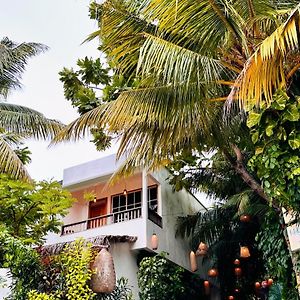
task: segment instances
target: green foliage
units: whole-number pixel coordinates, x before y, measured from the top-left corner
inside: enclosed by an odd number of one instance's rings
[[[273,101],[268,107],[263,107],[259,110],[252,110],[249,114],[247,123],[251,130],[252,141],[255,143],[255,155],[249,160],[249,165],[261,180],[264,190],[270,198],[275,200],[280,203],[283,207],[300,212],[300,158],[299,154],[300,148],[300,98],[292,96],[289,97],[284,91],[278,90],[273,97]]]
[[[115,289],[112,293],[108,294],[96,294],[95,298],[93,299],[98,300],[133,300],[133,297],[131,289],[128,285],[128,279],[121,277],[121,278],[117,280],[116,288]]]
[[[257,235],[256,239],[258,243],[258,247],[263,255],[263,257],[267,271],[267,274],[270,274],[276,281],[280,283],[282,290],[282,300],[298,300],[299,296],[296,288],[296,281],[294,272],[292,272],[293,268],[290,255],[284,240],[283,234],[283,230],[281,226],[277,216],[273,213],[269,213],[266,217],[261,229],[261,230]]]
[[[11,291],[11,295],[6,299],[17,300],[26,300],[28,292],[33,289],[37,289],[42,279],[41,276],[41,266],[39,260],[39,256],[35,250],[33,250],[31,246],[24,245],[22,241],[17,238],[13,237],[3,228],[1,228],[0,235],[0,267],[9,268],[12,279],[12,283],[10,287]]]
[[[28,293],[28,300],[56,300],[56,299],[53,295],[49,295],[44,293],[38,293],[38,292],[34,290]]]
[[[22,238],[25,243],[38,243],[42,242],[43,238],[49,231],[58,232],[61,224],[60,217],[66,215],[68,208],[72,205],[73,201],[69,192],[62,189],[61,185],[57,182],[48,182],[44,181],[36,183],[32,183],[11,179],[6,175],[0,175],[0,224],[3,224],[11,235]]]
[[[61,255],[62,275],[65,279],[65,285],[66,293],[65,298],[69,300],[88,300],[93,299],[95,295],[93,291],[89,288],[88,282],[91,278],[92,274],[90,267],[93,257],[91,249],[91,245],[87,245],[84,241],[80,239],[66,246],[63,253]]]
[[[138,276],[138,282],[140,290],[140,298],[143,300],[155,300],[159,299],[163,300],[166,299],[174,300],[178,297],[183,294],[185,289],[183,285],[182,280],[184,270],[179,267],[174,265],[168,261],[166,257],[166,253],[162,253],[153,257],[145,257],[141,262],[139,267]]]

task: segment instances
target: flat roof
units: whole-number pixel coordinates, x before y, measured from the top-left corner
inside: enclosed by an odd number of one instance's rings
[[[105,177],[112,175],[121,165],[124,161],[124,158],[120,158],[117,162],[116,157],[116,153],[108,156],[77,165],[67,168],[63,172],[63,186],[66,187],[74,185],[88,181],[98,178]]]

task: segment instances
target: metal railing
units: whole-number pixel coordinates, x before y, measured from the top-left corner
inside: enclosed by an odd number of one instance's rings
[[[139,218],[142,216],[141,209],[142,211],[141,207],[123,211],[109,214],[93,218],[92,218],[82,221],[70,224],[64,225],[62,227],[61,235],[65,235],[84,231],[90,229],[97,228],[103,226],[112,224],[126,221]]]

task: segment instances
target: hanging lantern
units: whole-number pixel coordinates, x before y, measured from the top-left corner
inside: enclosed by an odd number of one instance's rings
[[[268,286],[271,286],[273,284],[273,280],[274,279],[270,278],[266,281],[268,282]]]
[[[112,255],[108,252],[106,248],[102,248],[96,257],[92,267],[93,272],[91,280],[91,287],[94,292],[99,293],[111,293],[115,289],[116,283],[116,278],[113,260]]]
[[[238,267],[236,268],[235,269],[235,274],[237,277],[241,276],[242,272],[242,269]]]
[[[234,300],[234,296],[230,295],[232,296],[228,296],[228,299],[230,300]]]
[[[191,271],[194,272],[198,269],[197,265],[196,256],[193,250],[192,252],[191,250],[190,255],[190,261]]]
[[[236,292],[237,294],[241,292],[240,291],[237,287],[235,290],[235,294]]]
[[[247,258],[251,256],[250,253],[249,248],[246,246],[241,246],[240,249],[240,257],[245,258]]]
[[[239,264],[240,266],[240,260],[239,259],[235,259],[234,261],[234,265],[238,266]]]
[[[218,276],[218,272],[217,269],[213,268],[208,271],[208,276],[213,277],[217,277]]]
[[[267,288],[268,286],[268,281],[262,281],[261,285],[263,289],[264,288]]]
[[[207,244],[206,244],[202,242],[201,241],[198,247],[198,250],[196,251],[196,255],[205,256],[207,253],[208,248]]]
[[[123,191],[123,195],[125,195],[126,197],[127,193],[128,193],[126,187]]]
[[[250,215],[244,214],[243,213],[240,217],[240,221],[246,223],[250,222],[251,218]]]
[[[208,295],[210,294],[210,285],[209,281],[204,281],[203,285],[204,283],[204,286],[205,294]]]
[[[158,236],[154,233],[153,232],[151,239],[151,246],[152,250],[157,250],[158,248]]]
[[[261,286],[259,282],[255,282],[255,288],[257,289],[261,288],[259,287]]]

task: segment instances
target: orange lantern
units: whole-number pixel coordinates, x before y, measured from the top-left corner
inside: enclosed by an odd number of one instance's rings
[[[201,241],[198,247],[198,251],[197,249],[196,255],[205,256],[207,253],[208,248],[207,244],[206,244],[202,242]]]
[[[239,277],[239,275],[240,277],[242,273],[242,269],[238,267],[236,268],[235,269],[235,275]]]
[[[251,218],[250,215],[244,214],[243,213],[240,217],[240,221],[246,223],[250,222]]]
[[[196,256],[193,250],[192,252],[191,250],[190,255],[190,261],[191,271],[194,272],[198,269],[197,265]]]
[[[241,246],[240,249],[240,257],[245,258],[247,258],[251,256],[250,253],[249,248],[246,246]]]
[[[208,295],[209,295],[210,291],[210,285],[209,281],[204,281],[203,285],[204,283],[205,294]]]
[[[154,232],[151,238],[151,247],[153,250],[157,250],[158,248],[158,237]]]
[[[238,266],[239,264],[240,266],[240,260],[239,259],[235,259],[234,261],[234,265]]]
[[[228,296],[228,299],[230,300],[234,300],[234,296],[230,295],[232,296]]]
[[[268,286],[268,281],[262,281],[261,285],[263,288],[267,288]]]
[[[271,286],[273,284],[273,280],[274,279],[270,278],[266,281],[268,282],[268,286]]]
[[[259,282],[255,282],[255,288],[257,289],[261,288],[259,287],[261,286]]]
[[[218,272],[217,269],[213,268],[208,271],[208,276],[213,277],[217,277],[218,276]]]

